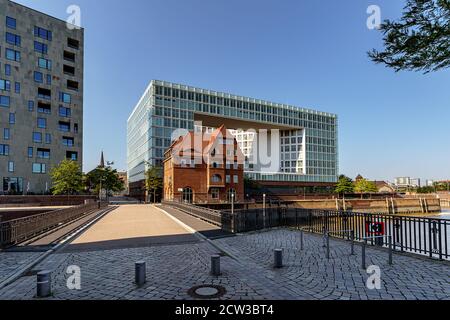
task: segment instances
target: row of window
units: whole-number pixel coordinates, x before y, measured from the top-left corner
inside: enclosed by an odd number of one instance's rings
[[[242,109],[259,112],[289,117],[299,114],[297,111],[250,102],[226,98],[205,94],[159,86],[155,86],[155,94],[161,96],[169,97],[178,99],[182,99],[222,106]],[[335,119],[331,117],[318,115],[316,114],[302,113],[297,116],[303,119],[311,121],[316,121],[329,124],[335,124]]]
[[[51,150],[49,149],[37,148],[36,151],[36,157],[40,159],[50,159]],[[10,146],[6,144],[0,144],[0,155],[3,156],[9,156],[10,154]],[[67,158],[75,161],[78,160],[78,153],[73,151],[68,151],[67,150],[66,155]],[[28,151],[28,158],[33,158],[34,154],[34,148],[29,146]]]

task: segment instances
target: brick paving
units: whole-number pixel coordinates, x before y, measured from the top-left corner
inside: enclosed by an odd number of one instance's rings
[[[0,283],[1,283],[11,276],[21,268],[32,262],[34,259],[39,258],[37,257],[43,253],[31,252],[0,252]]]
[[[214,240],[212,242],[240,260],[236,261],[225,255],[221,260],[223,274],[217,278],[209,274],[210,256],[218,253],[218,249],[207,242],[198,239],[194,242],[167,242],[138,247],[103,250],[96,249],[79,251],[68,251],[52,255],[51,262],[44,262],[34,269],[53,269],[52,278],[53,296],[48,299],[155,300],[193,300],[187,291],[194,286],[207,284],[223,286],[227,292],[221,299],[240,300],[255,300],[272,299],[276,300],[309,299],[342,300],[399,300],[450,299],[450,267],[448,263],[394,254],[394,266],[389,266],[387,262],[387,252],[372,248],[367,248],[367,265],[378,265],[381,269],[382,290],[369,290],[365,284],[369,276],[360,266],[361,260],[360,246],[356,246],[356,256],[350,256],[350,247],[347,242],[331,240],[331,259],[327,261],[321,236],[305,234],[305,251],[300,251],[299,231],[280,229]],[[34,299],[36,276],[25,276],[0,291],[0,299]],[[70,264],[81,267],[81,290],[69,290],[65,284],[69,275],[65,272]],[[134,283],[134,261],[143,260],[147,262],[147,284],[138,289]],[[285,267],[281,269],[273,269],[273,251],[277,248],[283,248]]]

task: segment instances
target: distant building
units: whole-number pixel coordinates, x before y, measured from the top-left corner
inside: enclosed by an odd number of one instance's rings
[[[116,194],[121,196],[125,196],[129,195],[129,191],[128,182],[127,173],[126,171],[124,172],[118,172],[119,179],[120,179],[124,182],[124,186],[125,188],[126,189]]]
[[[374,182],[376,185],[379,193],[394,193],[396,192],[396,188],[391,183],[384,181],[374,181]]]
[[[419,178],[401,177],[397,177],[399,178],[395,178],[395,186],[399,188],[414,188],[421,187],[421,181]]]
[[[164,168],[164,200],[177,201],[191,203],[220,203],[231,202],[234,194],[234,201],[239,202],[244,201],[244,157],[235,138],[224,126],[222,126],[211,133],[204,132],[190,132],[173,143],[165,153]]]

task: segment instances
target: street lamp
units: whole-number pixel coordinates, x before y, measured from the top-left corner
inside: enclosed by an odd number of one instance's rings
[[[263,226],[265,230],[266,227],[266,194],[263,194]]]
[[[231,211],[232,215],[234,215],[234,207],[235,195],[233,192],[231,195],[231,206],[232,204]]]

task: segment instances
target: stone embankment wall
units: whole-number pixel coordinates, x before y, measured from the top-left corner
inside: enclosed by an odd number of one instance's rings
[[[407,213],[435,213],[441,211],[441,204],[439,199],[434,199],[418,198],[414,199],[408,198],[404,199],[400,198],[385,198],[387,199],[365,200],[359,200],[355,199],[345,200],[341,199],[329,200],[318,200],[296,201],[292,203],[295,207],[309,209],[335,210],[354,211],[366,213],[404,214]]]

